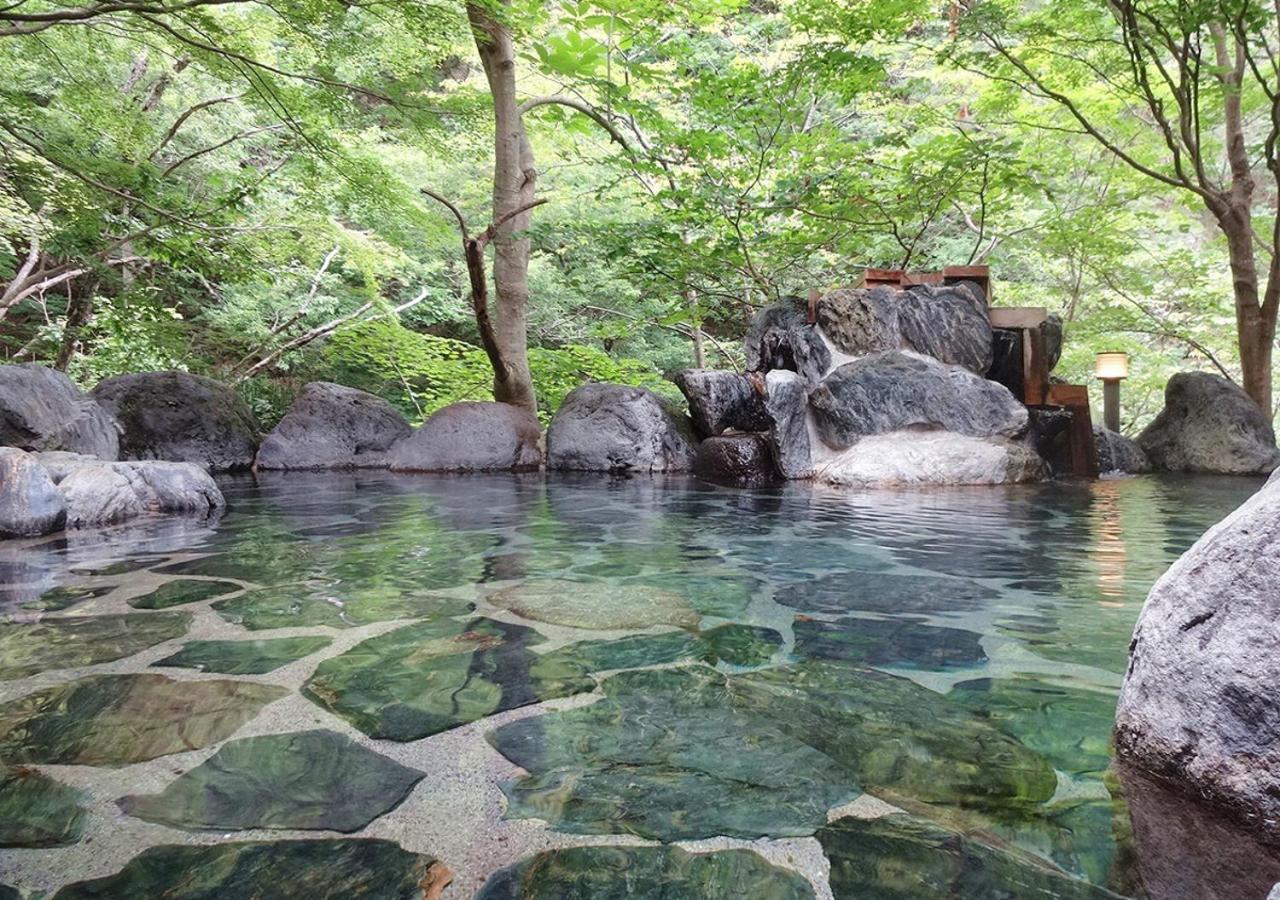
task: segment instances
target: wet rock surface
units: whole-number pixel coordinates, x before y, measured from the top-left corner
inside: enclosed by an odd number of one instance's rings
[[[162,610],[177,606],[197,603],[240,590],[242,586],[233,582],[190,579],[178,579],[167,582],[150,592],[129,599],[128,604],[135,609]]]
[[[660,397],[645,389],[606,384],[586,384],[571,392],[556,413],[547,434],[547,465],[548,469],[622,473],[639,472],[687,472],[693,463],[695,448],[687,426],[668,410]]]
[[[712,481],[734,484],[765,484],[777,479],[772,450],[768,438],[760,434],[739,434],[711,437],[704,440],[699,444],[693,468],[694,474]]]
[[[174,667],[191,668],[206,672],[238,675],[267,673],[326,648],[332,642],[329,637],[300,637],[254,640],[196,641],[185,644],[181,650],[152,664],[158,667]]]
[[[65,501],[56,488],[46,468],[42,466],[35,455],[14,448],[0,447],[0,538],[45,535],[61,529],[65,525],[67,514]]]
[[[90,616],[46,619],[34,622],[0,622],[0,680],[19,678],[45,671],[100,663],[122,658],[186,633],[191,618],[185,613],[170,613],[150,615],[140,613],[116,616]]]
[[[90,455],[107,460],[119,458],[119,426],[113,417],[80,389],[62,372],[35,364],[15,365],[0,365],[0,446],[9,446],[31,451],[66,451]]]
[[[1142,474],[1151,471],[1152,466],[1145,452],[1137,442],[1096,424],[1093,429],[1098,458],[1099,472],[1106,473]]]
[[[1280,456],[1271,422],[1243,390],[1223,377],[1205,372],[1182,372],[1173,376],[1165,388],[1165,407],[1136,440],[1156,470],[1232,474],[1268,474],[1280,463]]]
[[[260,438],[260,426],[247,405],[231,387],[207,377],[176,371],[120,375],[106,379],[93,389],[92,397],[119,422],[121,427],[120,458],[128,460],[163,460],[192,463],[211,470],[247,469],[253,464]]]
[[[726,431],[751,432],[766,432],[771,424],[762,395],[745,375],[735,372],[705,369],[690,369],[679,372],[674,379],[677,386],[686,397],[695,431],[702,439],[722,434]]]
[[[531,413],[510,404],[486,402],[460,402],[445,407],[432,414],[417,430],[396,445],[389,455],[392,471],[429,471],[452,472],[479,471],[535,471],[543,461],[539,444],[542,428]]]
[[[123,812],[142,819],[183,829],[287,829],[355,832],[400,803],[424,773],[401,765],[332,731],[321,730],[247,738],[226,744],[208,760],[180,777],[158,794],[126,796],[117,802]]]
[[[1268,822],[1280,819],[1280,636],[1275,624],[1280,615],[1280,482],[1273,478],[1262,490],[1208,532],[1157,581],[1144,604],[1130,646],[1130,659],[1117,711],[1116,744],[1118,753],[1139,767],[1168,778],[1185,789],[1224,805],[1245,821]]]
[[[213,900],[217,898],[252,897],[256,900],[293,900],[300,897],[373,897],[389,900],[436,900],[452,876],[448,869],[432,857],[408,852],[389,840],[350,839],[228,843],[206,846],[163,845],[145,850],[115,875],[69,885],[56,893],[55,900],[83,900],[118,897],[162,897],[166,900]],[[180,883],[174,884],[174,872],[184,873]]]
[[[831,366],[831,353],[818,329],[806,321],[806,303],[799,298],[792,298],[764,308],[756,314],[744,339],[744,349],[747,371],[763,374],[776,370],[786,370],[797,372],[809,386],[817,385]]]
[[[83,793],[29,768],[0,766],[0,848],[9,847],[35,848],[64,845],[80,840],[87,814],[82,804],[85,799]]]
[[[847,449],[866,436],[908,429],[935,429],[973,437],[1019,437],[1027,430],[1028,412],[1004,387],[958,367],[899,352],[885,352],[847,363],[834,370],[810,395],[809,402],[820,438],[833,449]]]
[[[808,412],[808,385],[800,375],[784,370],[773,370],[765,376],[765,407],[771,421],[768,438],[776,470],[784,479],[805,479],[813,474],[813,464],[807,418]]]
[[[702,898],[706,900],[736,900],[747,896],[759,900],[805,900],[814,896],[811,886],[803,877],[768,863],[759,855],[747,850],[726,850],[693,855],[677,847],[598,847],[571,848],[544,852],[505,869],[491,877],[477,895],[477,900],[528,900],[532,898],[557,898],[583,900],[624,900],[628,898]]]
[[[304,387],[280,422],[263,440],[257,452],[255,466],[261,469],[316,469],[377,467],[388,465],[388,452],[395,443],[409,435],[412,429],[401,413],[385,400],[363,391],[327,382],[311,382]]]

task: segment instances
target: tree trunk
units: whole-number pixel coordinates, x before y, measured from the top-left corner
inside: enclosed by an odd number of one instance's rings
[[[493,188],[493,221],[498,224],[493,238],[494,250],[493,276],[495,295],[493,333],[501,364],[495,366],[494,399],[516,405],[536,414],[536,398],[528,363],[527,340],[528,269],[530,242],[523,234],[528,229],[532,215],[528,209],[507,219],[509,213],[533,202],[537,174],[517,101],[513,39],[508,26],[496,20],[481,3],[467,3],[468,18],[491,92],[495,119],[495,154]],[[502,10],[508,8],[507,0],[502,1]]]
[[[1233,283],[1238,343],[1244,391],[1270,416],[1272,409],[1272,351],[1276,327],[1275,309],[1269,304],[1264,307],[1259,290],[1259,277],[1248,210],[1234,209],[1219,218],[1219,224],[1227,239],[1230,267]]]

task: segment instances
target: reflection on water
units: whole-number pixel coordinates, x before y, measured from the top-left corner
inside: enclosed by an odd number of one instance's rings
[[[261,839],[287,809],[306,803],[305,821],[399,822],[374,836],[420,835],[419,852],[458,870],[457,897],[489,881],[486,896],[572,897],[618,865],[643,867],[638,883],[695,896],[805,896],[805,880],[745,849],[706,857],[588,847],[539,857],[500,847],[494,836],[533,823],[562,833],[559,846],[630,834],[665,842],[721,836],[767,842],[817,834],[835,897],[1207,896],[1176,884],[1211,884],[1219,862],[1192,835],[1158,825],[1175,808],[1142,779],[1117,779],[1111,768],[1110,731],[1129,638],[1147,589],[1174,558],[1260,484],[1257,480],[1173,477],[920,492],[840,492],[804,485],[736,491],[689,480],[508,477],[440,478],[338,473],[227,480],[228,512],[219,523],[196,526],[173,521],[0,546],[0,716],[0,847],[0,880],[39,890],[117,873],[144,846],[187,843],[209,820],[213,795],[272,799],[234,805],[234,828]],[[472,752],[518,764],[515,777],[486,782],[483,796],[447,797],[457,816],[485,827],[436,829],[421,821],[431,795],[393,809],[418,776],[439,764],[432,743],[473,722]],[[338,785],[406,765],[403,790],[367,810]],[[111,781],[117,796],[89,799],[95,771],[55,765],[84,758],[129,762]],[[832,816],[864,792],[891,805],[881,818]],[[242,721],[253,734],[300,733],[299,716],[318,732],[293,739],[225,741]],[[196,724],[165,711],[207,695],[219,704]],[[70,848],[96,837],[109,858],[91,863]],[[165,849],[134,864],[162,881],[156,861],[183,856]],[[154,826],[100,804],[123,797]],[[538,715],[486,720],[544,701],[557,701]],[[797,864],[808,885],[827,890],[822,870]],[[1260,885],[1275,872],[1260,860],[1249,876]],[[173,759],[159,783],[148,759]],[[272,760],[282,746],[303,759]]]

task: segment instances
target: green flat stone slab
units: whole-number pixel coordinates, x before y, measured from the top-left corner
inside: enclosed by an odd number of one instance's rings
[[[810,883],[799,874],[770,864],[763,857],[749,850],[727,850],[695,855],[673,846],[643,847],[591,846],[542,852],[494,874],[476,896],[476,900],[637,900],[642,897],[669,900],[811,900],[814,896]]]
[[[167,582],[149,593],[128,600],[130,606],[138,609],[161,610],[180,605],[199,602],[242,589],[240,584],[224,581],[208,581],[192,579],[179,579]]]
[[[702,638],[707,651],[703,658],[707,662],[713,663],[720,661],[743,667],[761,666],[768,662],[784,642],[780,633],[769,628],[739,624],[726,624],[702,633]]]
[[[62,611],[84,601],[104,596],[114,590],[115,585],[101,585],[96,587],[66,586],[52,589],[41,594],[39,598],[21,604],[22,609],[42,611]]]
[[[1043,802],[1053,794],[1057,779],[1045,760],[972,714],[908,680],[865,669],[811,662],[729,676],[703,666],[622,673],[604,682],[605,699],[594,704],[510,723],[487,734],[491,745],[530,774],[506,786],[509,816],[543,818],[559,830],[577,833],[627,833],[667,841],[726,835],[742,838],[804,836],[825,822],[828,809],[853,799],[862,788],[921,802],[1005,810]]]
[[[1069,876],[1035,856],[1012,849],[1001,848],[902,814],[872,819],[841,818],[815,834],[831,864],[830,883],[835,899],[922,900],[929,898],[1055,898],[1059,900],[1101,900],[1120,896]]]
[[[185,829],[287,829],[355,832],[400,804],[424,773],[399,764],[330,730],[251,737],[226,744],[204,763],[178,778],[158,794],[127,796],[117,801],[122,810],[137,818]]]
[[[391,841],[368,839],[228,843],[209,846],[166,845],[150,848],[133,859],[118,874],[68,885],[55,894],[55,900],[120,900],[297,900],[301,898],[367,898],[371,900],[434,900],[451,876],[447,868],[429,856],[411,853]]]
[[[417,740],[510,708],[594,689],[587,667],[570,654],[540,656],[530,648],[545,641],[532,628],[480,618],[467,622],[440,620],[406,626],[365,641],[345,653],[322,662],[303,688],[303,694],[372,737],[402,741]]]
[[[290,693],[274,686],[227,680],[179,682],[160,675],[94,675],[39,691],[0,705],[0,759],[15,763],[113,766],[144,761],[169,754],[198,749],[224,740],[271,702]]]
[[[190,625],[191,617],[183,612],[47,619],[29,623],[0,623],[0,680],[11,680],[54,669],[63,669],[107,662],[127,657],[157,644],[183,635]]]
[[[939,671],[954,668],[979,666],[988,659],[980,643],[982,636],[975,632],[957,628],[935,626],[907,619],[878,620],[850,618],[830,622],[814,620],[798,616],[794,628],[797,655],[874,666],[891,666]]]
[[[85,813],[81,803],[83,793],[31,769],[0,767],[0,847],[49,847],[72,843],[80,839]]]
[[[225,620],[255,630],[310,626],[353,627],[384,621],[415,618],[449,618],[473,611],[473,604],[451,596],[393,590],[382,592],[367,587],[344,591],[338,587],[325,587],[308,584],[291,584],[251,591],[236,597],[213,603],[213,609]]]
[[[156,667],[172,667],[191,668],[213,673],[242,675],[267,673],[323,649],[333,642],[327,637],[293,637],[272,639],[208,641],[194,641],[186,644],[177,653],[151,664]]]
[[[639,629],[662,625],[690,628],[697,627],[699,615],[684,597],[671,591],[647,586],[612,582],[549,580],[532,580],[493,592],[488,599],[492,604],[528,620],[593,630]]]

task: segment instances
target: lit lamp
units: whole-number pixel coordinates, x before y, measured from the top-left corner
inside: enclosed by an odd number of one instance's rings
[[[1122,351],[1101,352],[1096,355],[1095,375],[1104,383],[1104,423],[1107,429],[1116,432],[1120,431],[1120,382],[1128,376],[1128,354]]]

